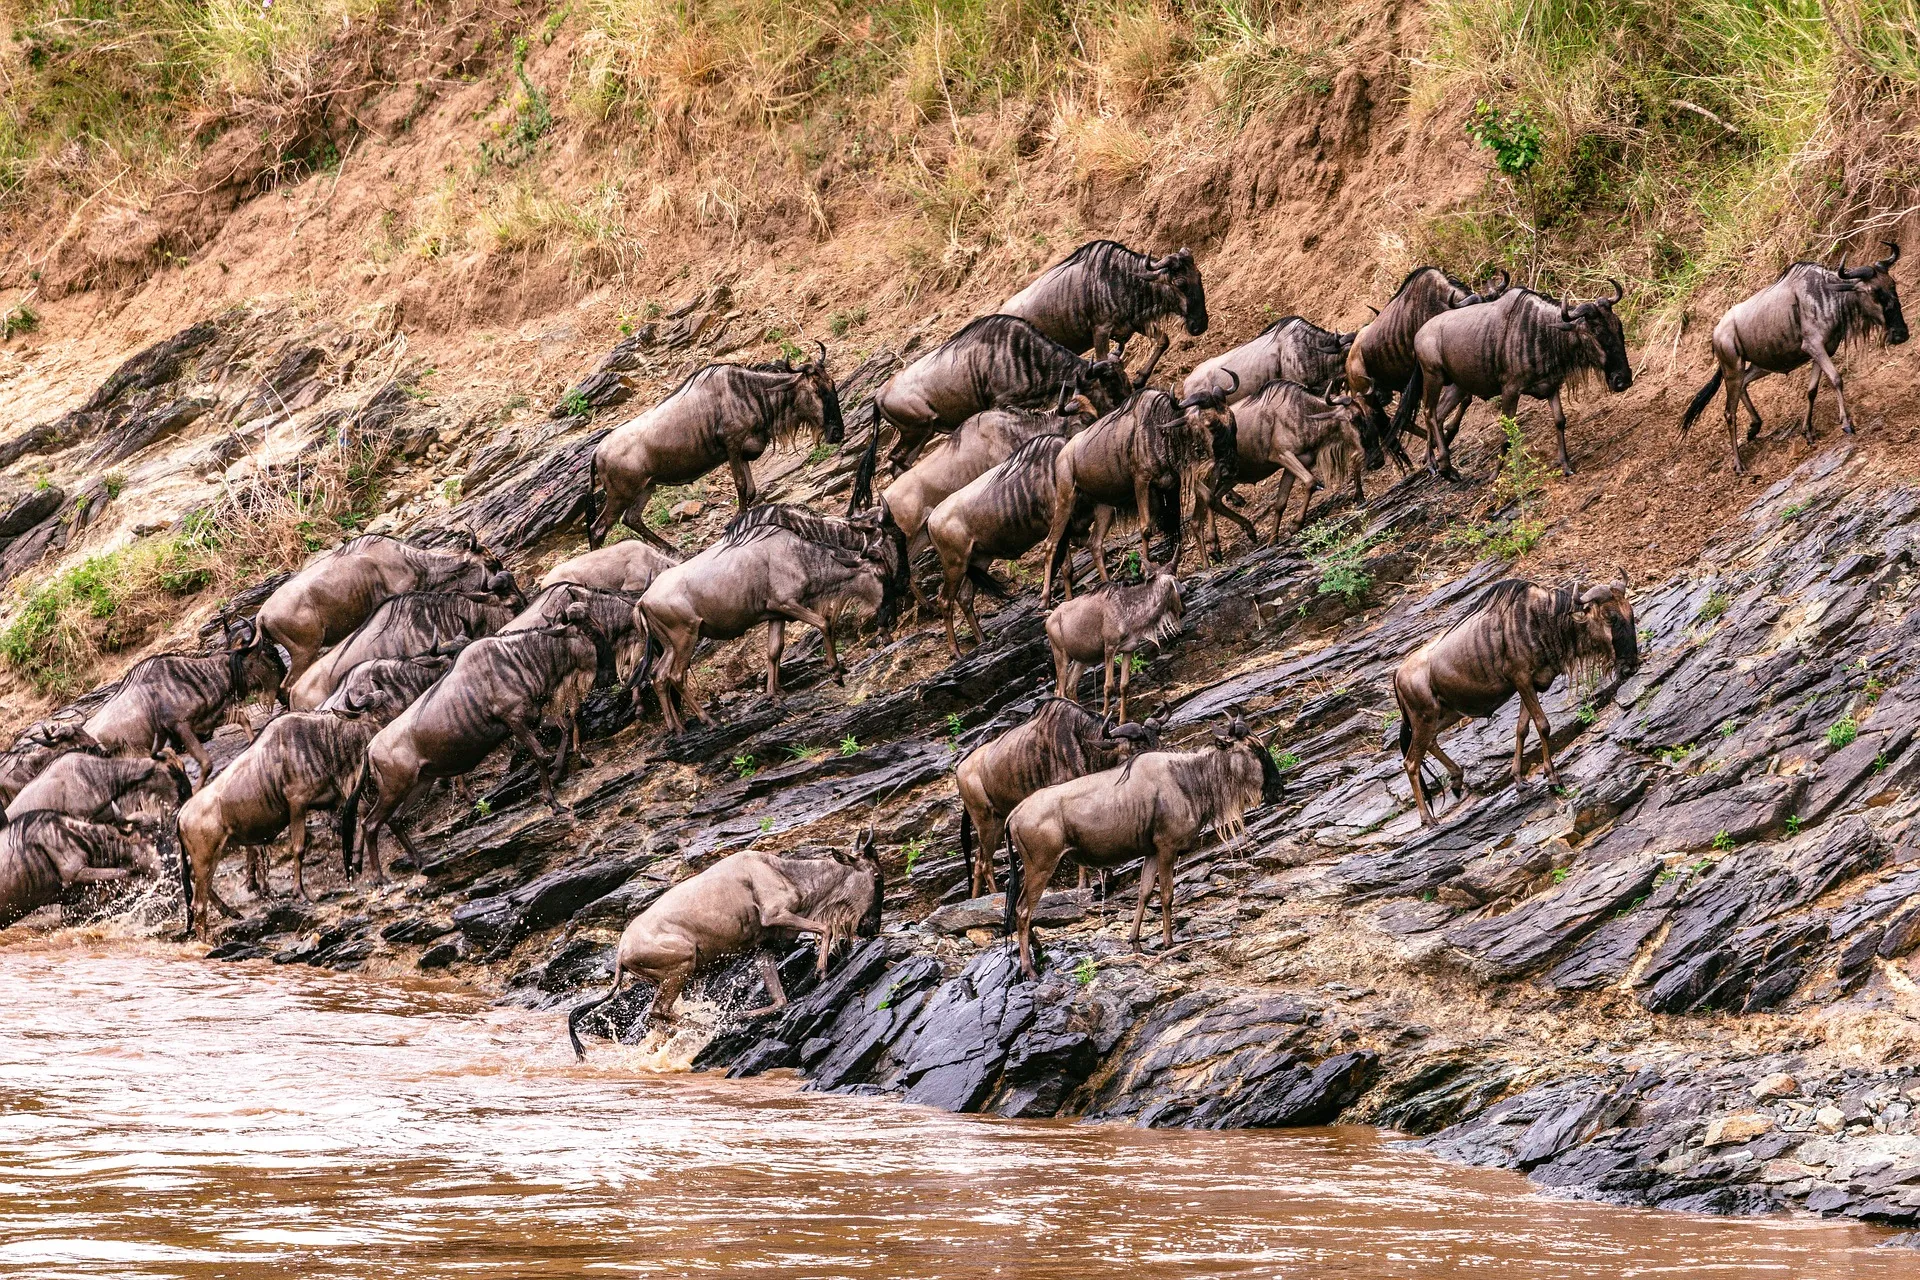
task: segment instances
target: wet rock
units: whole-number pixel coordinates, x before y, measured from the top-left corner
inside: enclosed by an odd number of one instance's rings
[[[566,920],[585,905],[608,894],[626,882],[638,868],[637,859],[612,857],[543,874],[506,894],[477,898],[461,905],[452,912],[452,922],[473,948],[496,958],[511,950],[520,939]]]
[[[932,995],[897,1050],[903,1065],[897,1082],[907,1100],[956,1112],[977,1110],[989,1093],[1017,1037],[1032,1023],[1037,1012],[1038,985],[1019,981],[1017,956],[1007,947],[997,947],[981,955]]]
[[[1371,1120],[1382,1127],[1417,1135],[1429,1134],[1479,1114],[1503,1096],[1514,1079],[1514,1069],[1503,1062],[1444,1057],[1427,1061],[1412,1076],[1389,1085],[1382,1105],[1371,1115]]]

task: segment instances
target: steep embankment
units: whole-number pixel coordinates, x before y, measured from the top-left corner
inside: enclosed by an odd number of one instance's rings
[[[927,619],[859,652],[844,688],[827,683],[811,636],[791,644],[787,702],[760,702],[752,642],[703,651],[694,678],[721,723],[674,740],[600,701],[569,817],[544,810],[525,762],[491,761],[467,806],[437,798],[422,819],[424,863],[382,891],[343,883],[317,826],[319,906],[279,902],[222,932],[215,954],[376,970],[420,965],[551,1006],[606,978],[618,926],[667,884],[735,847],[840,847],[871,822],[887,852],[889,925],[816,992],[790,958],[796,1006],[770,1025],[728,1028],[702,1058],[743,1071],[797,1065],[820,1087],[892,1089],[941,1106],[1219,1126],[1366,1119],[1434,1136],[1435,1148],[1597,1195],[1736,1211],[1784,1203],[1903,1221],[1920,1208],[1914,972],[1920,901],[1912,848],[1911,471],[1916,447],[1911,352],[1866,345],[1847,355],[1858,437],[1794,437],[1798,388],[1762,385],[1770,432],[1735,478],[1711,415],[1690,441],[1675,432],[1717,308],[1799,255],[1911,237],[1911,77],[1887,54],[1885,5],[1835,5],[1831,32],[1784,6],[1777,40],[1710,2],[1539,31],[1498,2],[1351,12],[1123,5],[1082,26],[1039,7],[734,6],[710,20],[634,7],[309,6],[282,0],[269,40],[176,48],[166,27],[130,32],[191,82],[145,103],[157,152],[110,132],[73,77],[110,82],[117,54],[31,11],[14,20],[40,59],[17,66],[4,281],[38,322],[0,347],[10,406],[0,572],[10,583],[0,700],[18,724],[256,602],[269,577],[352,530],[475,531],[526,577],[579,548],[586,451],[597,434],[701,365],[827,341],[852,426],[849,449],[777,454],[756,468],[765,497],[830,505],[845,490],[870,391],[888,371],[1087,236],[1197,249],[1214,326],[1176,343],[1162,370],[1175,375],[1289,312],[1352,328],[1424,259],[1478,276],[1498,262],[1589,293],[1610,273],[1629,282],[1636,387],[1573,405],[1573,479],[1512,467],[1491,487],[1371,474],[1365,516],[1189,572],[1187,634],[1140,677],[1174,704],[1175,741],[1196,744],[1237,703],[1291,755],[1288,800],[1181,866],[1175,951],[1134,957],[1123,945],[1130,872],[1111,881],[1114,908],[1062,892],[1042,915],[1050,969],[1037,987],[1013,982],[991,903],[966,903],[949,772],[956,754],[1020,717],[1049,669],[1030,588],[987,619],[995,643],[952,663]],[[1418,830],[1395,756],[1386,673],[1500,575],[1596,575],[1632,572],[1647,663],[1629,682],[1550,698],[1568,795],[1507,782],[1513,710],[1448,739],[1472,785],[1432,832]],[[689,550],[710,541],[731,510],[720,478],[656,501],[656,523]],[[1538,127],[1540,158],[1507,177],[1462,129],[1479,98],[1504,110],[1506,152]],[[1471,416],[1462,467],[1491,476],[1494,428]],[[738,1005],[744,973],[711,983],[709,1006]],[[1536,406],[1522,420],[1539,453],[1551,423]],[[86,124],[57,148],[31,131]]]

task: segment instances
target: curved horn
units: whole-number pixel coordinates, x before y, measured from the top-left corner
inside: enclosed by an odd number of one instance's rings
[[[1900,246],[1894,242],[1883,242],[1883,245],[1892,251],[1890,256],[1879,261],[1876,265],[1877,270],[1882,272],[1889,271],[1900,260]]]
[[[1498,292],[1503,292],[1510,286],[1511,280],[1510,274],[1503,266],[1498,269],[1500,277],[1500,283],[1498,287]]]
[[[1563,324],[1571,324],[1574,318],[1571,310],[1566,300],[1563,298],[1560,304],[1560,317]]]
[[[827,350],[822,340],[816,339],[816,346],[819,352],[817,362],[817,367],[823,371],[827,363]]]
[[[1616,304],[1624,298],[1624,291],[1622,286],[1615,278],[1607,277],[1608,281],[1615,293],[1611,303]]]
[[[1231,380],[1231,384],[1224,393],[1223,399],[1230,397],[1236,394],[1240,386],[1240,380],[1238,374],[1233,369],[1228,369],[1227,372]]]
[[[1060,395],[1054,411],[1056,416],[1067,416],[1076,392],[1071,381],[1062,382]]]
[[[1112,740],[1114,736],[1115,722],[1110,714],[1103,718],[1101,725],[1101,737],[1103,741]]]
[[[1616,572],[1620,581],[1623,586],[1630,588],[1631,584],[1629,573],[1624,565],[1616,565]]]
[[[1379,308],[1375,307],[1370,304],[1365,304],[1368,310],[1372,312],[1375,318],[1379,317],[1381,313]]]

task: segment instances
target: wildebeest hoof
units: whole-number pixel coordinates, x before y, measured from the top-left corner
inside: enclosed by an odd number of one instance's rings
[[[1745,438],[1748,443],[1756,441],[1760,436],[1762,428],[1762,422],[1758,419],[1754,419],[1750,424]]]

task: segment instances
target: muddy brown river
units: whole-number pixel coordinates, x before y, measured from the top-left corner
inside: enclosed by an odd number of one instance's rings
[[[604,1050],[584,1068],[570,1062],[559,1017],[501,1009],[444,985],[201,961],[135,941],[40,940],[0,939],[0,1274],[9,1277],[484,1277],[607,1276],[968,1278],[1205,1277],[1912,1277],[1916,1254],[1872,1247],[1887,1233],[1812,1219],[1720,1220],[1563,1201],[1536,1194],[1518,1176],[1449,1167],[1364,1128],[1222,1133],[1149,1132],[1119,1126],[995,1121],[933,1113],[887,1100],[804,1095],[793,1081],[736,1082],[662,1069],[636,1051]]]

